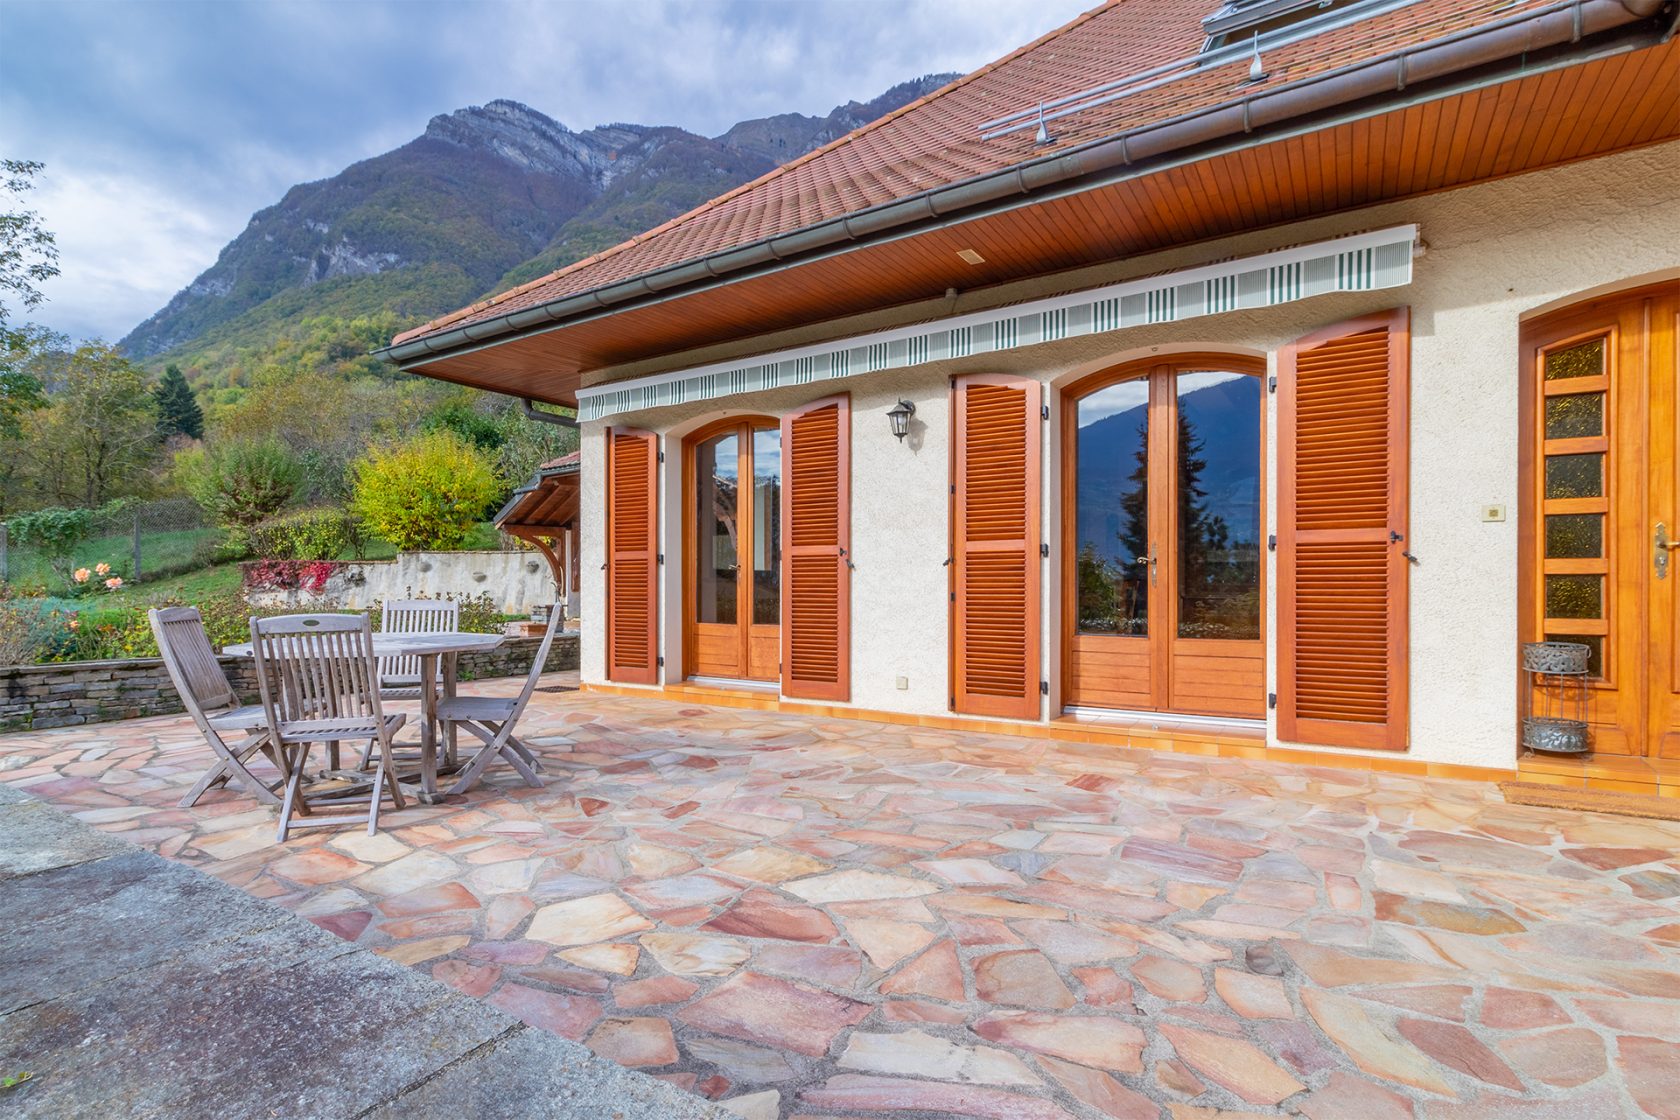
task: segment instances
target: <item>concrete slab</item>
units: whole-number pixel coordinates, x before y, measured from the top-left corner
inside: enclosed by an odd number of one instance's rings
[[[33,1075],[0,1095],[0,1110],[18,1117],[119,1116],[138,1118],[194,1116],[349,1117],[399,1110],[406,1116],[449,1115],[720,1119],[729,1114],[662,1082],[624,1069],[575,1043],[526,1025],[492,1007],[330,934],[304,919],[177,864],[107,838],[91,843],[92,829],[45,805],[7,799],[0,816],[15,825],[4,837],[6,867],[41,867],[0,881],[0,1071]]]

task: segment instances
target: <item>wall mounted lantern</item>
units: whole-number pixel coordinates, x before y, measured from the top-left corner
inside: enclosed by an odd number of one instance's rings
[[[901,442],[908,433],[910,420],[915,414],[915,405],[911,402],[901,399],[887,413],[893,435]]]

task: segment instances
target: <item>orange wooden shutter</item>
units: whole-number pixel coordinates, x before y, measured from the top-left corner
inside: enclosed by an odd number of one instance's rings
[[[1037,381],[1000,375],[974,375],[958,378],[955,388],[955,476],[953,513],[954,645],[953,708],[964,713],[1034,719],[1040,715],[1039,599],[1040,575],[1039,485],[1040,481],[1040,386]]]
[[[782,692],[789,697],[846,701],[849,697],[849,398],[844,395],[822,399],[783,417],[780,425],[784,468],[782,524],[784,584],[782,590]]]
[[[607,535],[608,539],[607,622],[607,675],[610,680],[628,683],[657,684],[658,668],[656,645],[658,553],[657,514],[657,437],[651,432],[609,427],[607,431]]]
[[[1402,308],[1325,328],[1284,349],[1279,366],[1279,735],[1283,740],[1348,747],[1403,749],[1407,746],[1407,536],[1409,310]]]

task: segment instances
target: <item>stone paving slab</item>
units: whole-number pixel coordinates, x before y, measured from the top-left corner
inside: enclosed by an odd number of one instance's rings
[[[717,1118],[728,1115],[657,1080],[639,1075],[332,935],[288,911],[91,829],[42,804],[0,786],[0,915],[0,1071],[34,1075],[13,1089],[0,1091],[0,1112],[21,1117],[359,1117],[376,1110],[411,1116],[531,1116],[597,1120]],[[475,1093],[483,1108],[465,1107]]]

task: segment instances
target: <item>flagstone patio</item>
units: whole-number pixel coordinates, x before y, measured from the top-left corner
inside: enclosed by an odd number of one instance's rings
[[[182,717],[0,737],[0,778],[87,821],[310,917],[321,926],[632,1067],[728,1103],[744,1116],[967,1116],[995,1118],[1301,1115],[1314,1119],[1680,1116],[1680,824],[1505,805],[1493,786],[709,708],[638,698],[539,692],[526,719],[551,781],[528,790],[504,774],[454,802],[385,816],[385,831],[311,831],[275,846],[271,813],[225,790],[186,810],[175,805],[210,757]]]

